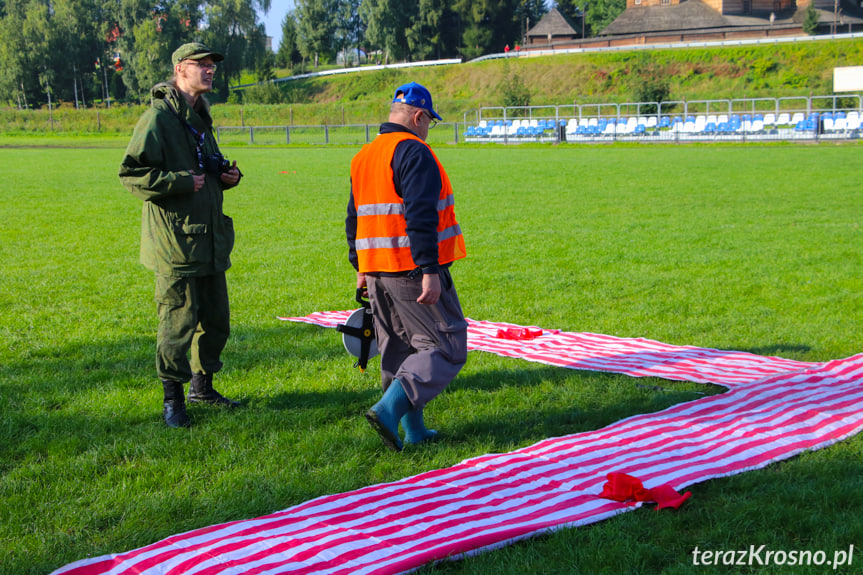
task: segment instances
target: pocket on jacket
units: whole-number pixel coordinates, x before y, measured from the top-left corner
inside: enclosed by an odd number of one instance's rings
[[[199,263],[206,263],[212,261],[212,241],[208,238],[209,230],[207,224],[193,224],[181,223],[175,230],[178,250],[174,258],[174,264],[183,265]]]
[[[230,254],[234,246],[235,238],[234,224],[232,218],[226,215],[223,215],[224,227],[224,239],[225,249],[224,253],[225,257]]]

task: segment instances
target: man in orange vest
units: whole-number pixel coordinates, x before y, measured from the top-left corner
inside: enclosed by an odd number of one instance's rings
[[[364,415],[388,448],[398,451],[404,446],[399,434],[399,422],[404,430],[406,443],[415,444],[432,439],[437,433],[425,427],[423,413],[424,406],[440,393],[459,372],[467,357],[467,326],[450,273],[450,263],[466,256],[464,240],[454,212],[453,192],[448,176],[434,153],[425,141],[429,130],[441,117],[434,111],[430,92],[413,81],[396,89],[388,121],[381,126],[379,134],[354,157],[351,164],[351,194],[347,209],[346,229],[350,260],[357,272],[357,288],[367,290],[374,316],[377,345],[381,354],[381,376],[384,396]]]

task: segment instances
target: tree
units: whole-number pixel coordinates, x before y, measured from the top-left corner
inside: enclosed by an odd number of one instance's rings
[[[806,9],[804,20],[802,24],[803,31],[807,34],[813,36],[817,34],[819,23],[819,16],[814,6],[814,2],[810,2]]]
[[[334,37],[336,26],[336,19],[331,16],[338,13],[338,0],[297,0],[297,9],[299,44],[300,51],[304,57],[313,59],[314,67],[318,67],[321,54],[329,54],[333,52]]]
[[[125,60],[123,79],[129,94],[140,101],[148,101],[150,90],[155,84],[169,80],[173,74],[171,57],[175,49],[184,43],[193,40],[192,31],[187,27],[184,8],[173,4],[163,4],[160,10],[151,13],[134,25],[118,44],[118,49]]]
[[[412,24],[406,31],[406,39],[412,60],[423,60],[435,52],[440,53],[441,47],[441,21],[445,7],[445,0],[419,0],[417,8],[417,15]]]
[[[23,32],[25,16],[23,6],[15,4],[6,5],[4,17],[0,22],[0,61],[4,62],[0,69],[0,92],[3,98],[14,103],[20,108],[27,108],[35,95],[35,86],[30,86],[31,76],[26,72],[31,69],[25,49],[26,40]]]
[[[253,67],[253,63],[258,57],[262,57],[265,50],[265,31],[263,25],[257,20],[257,10],[267,13],[271,4],[270,0],[209,0],[205,10],[206,26],[200,33],[204,43],[223,54],[226,59],[219,63],[220,73],[215,76],[214,88],[217,98],[227,99],[229,92],[228,86],[232,80],[239,84],[240,74],[244,68]]]
[[[282,24],[282,36],[278,51],[276,55],[276,65],[281,68],[289,68],[293,69],[294,64],[300,63],[303,59],[298,46],[298,26],[294,11],[290,11],[285,14]]]
[[[409,53],[409,49],[406,31],[411,25],[413,15],[418,11],[418,0],[410,0],[403,2],[396,0],[362,0],[360,7],[360,15],[366,26],[365,36],[368,43],[373,47],[383,50],[385,54],[385,61],[389,61],[390,55],[395,59],[405,59]]]
[[[357,51],[357,64],[359,64],[360,58],[360,45],[363,35],[363,25],[359,12],[359,8],[361,0],[340,0],[339,5],[339,16],[336,28],[334,32],[334,48],[337,53],[343,53],[344,59],[344,64],[347,68],[350,59],[348,56],[348,48],[355,48]]]
[[[626,0],[591,0],[590,7],[585,16],[587,26],[594,34],[602,31],[626,9]]]
[[[520,0],[454,0],[453,9],[458,13],[465,26],[462,42],[462,54],[467,58],[473,58],[488,52],[499,51],[509,40],[520,37],[520,22],[518,8]]]

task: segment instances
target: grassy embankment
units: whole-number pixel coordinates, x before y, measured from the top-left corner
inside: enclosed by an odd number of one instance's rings
[[[633,86],[648,78],[666,78],[669,88],[669,100],[692,100],[831,95],[833,67],[863,64],[863,39],[844,40],[717,48],[692,48],[569,55],[489,61],[427,68],[374,71],[281,83],[288,103],[280,105],[214,105],[213,114],[218,126],[241,126],[375,124],[381,121],[395,86],[414,79],[431,89],[437,109],[447,121],[461,121],[465,112],[480,106],[502,106],[501,91],[516,74],[530,90],[532,105],[561,105],[570,103],[633,102]],[[6,134],[39,133],[105,133],[128,134],[143,109],[139,106],[114,106],[110,109],[76,111],[67,104],[53,112],[53,124],[47,110],[21,112],[8,109],[0,111],[0,121]]]

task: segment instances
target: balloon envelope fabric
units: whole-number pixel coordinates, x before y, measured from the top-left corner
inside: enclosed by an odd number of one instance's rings
[[[603,487],[610,473],[624,473],[638,478],[646,489],[682,487],[713,478],[740,473],[848,438],[863,429],[863,355],[821,363],[808,363],[738,352],[670,345],[644,339],[625,339],[601,335],[542,330],[509,324],[469,321],[469,348],[565,367],[722,384],[730,391],[677,405],[660,412],[630,417],[601,429],[545,440],[510,453],[477,456],[446,469],[431,471],[394,482],[321,497],[266,516],[197,529],[128,552],[81,560],[54,571],[55,575],[140,574],[388,574],[408,572],[428,562],[489,550],[548,531],[592,523],[643,505],[603,498]],[[283,318],[330,327],[344,322],[350,312],[320,312],[301,318]],[[509,335],[526,329],[530,338],[498,337],[499,329]]]

